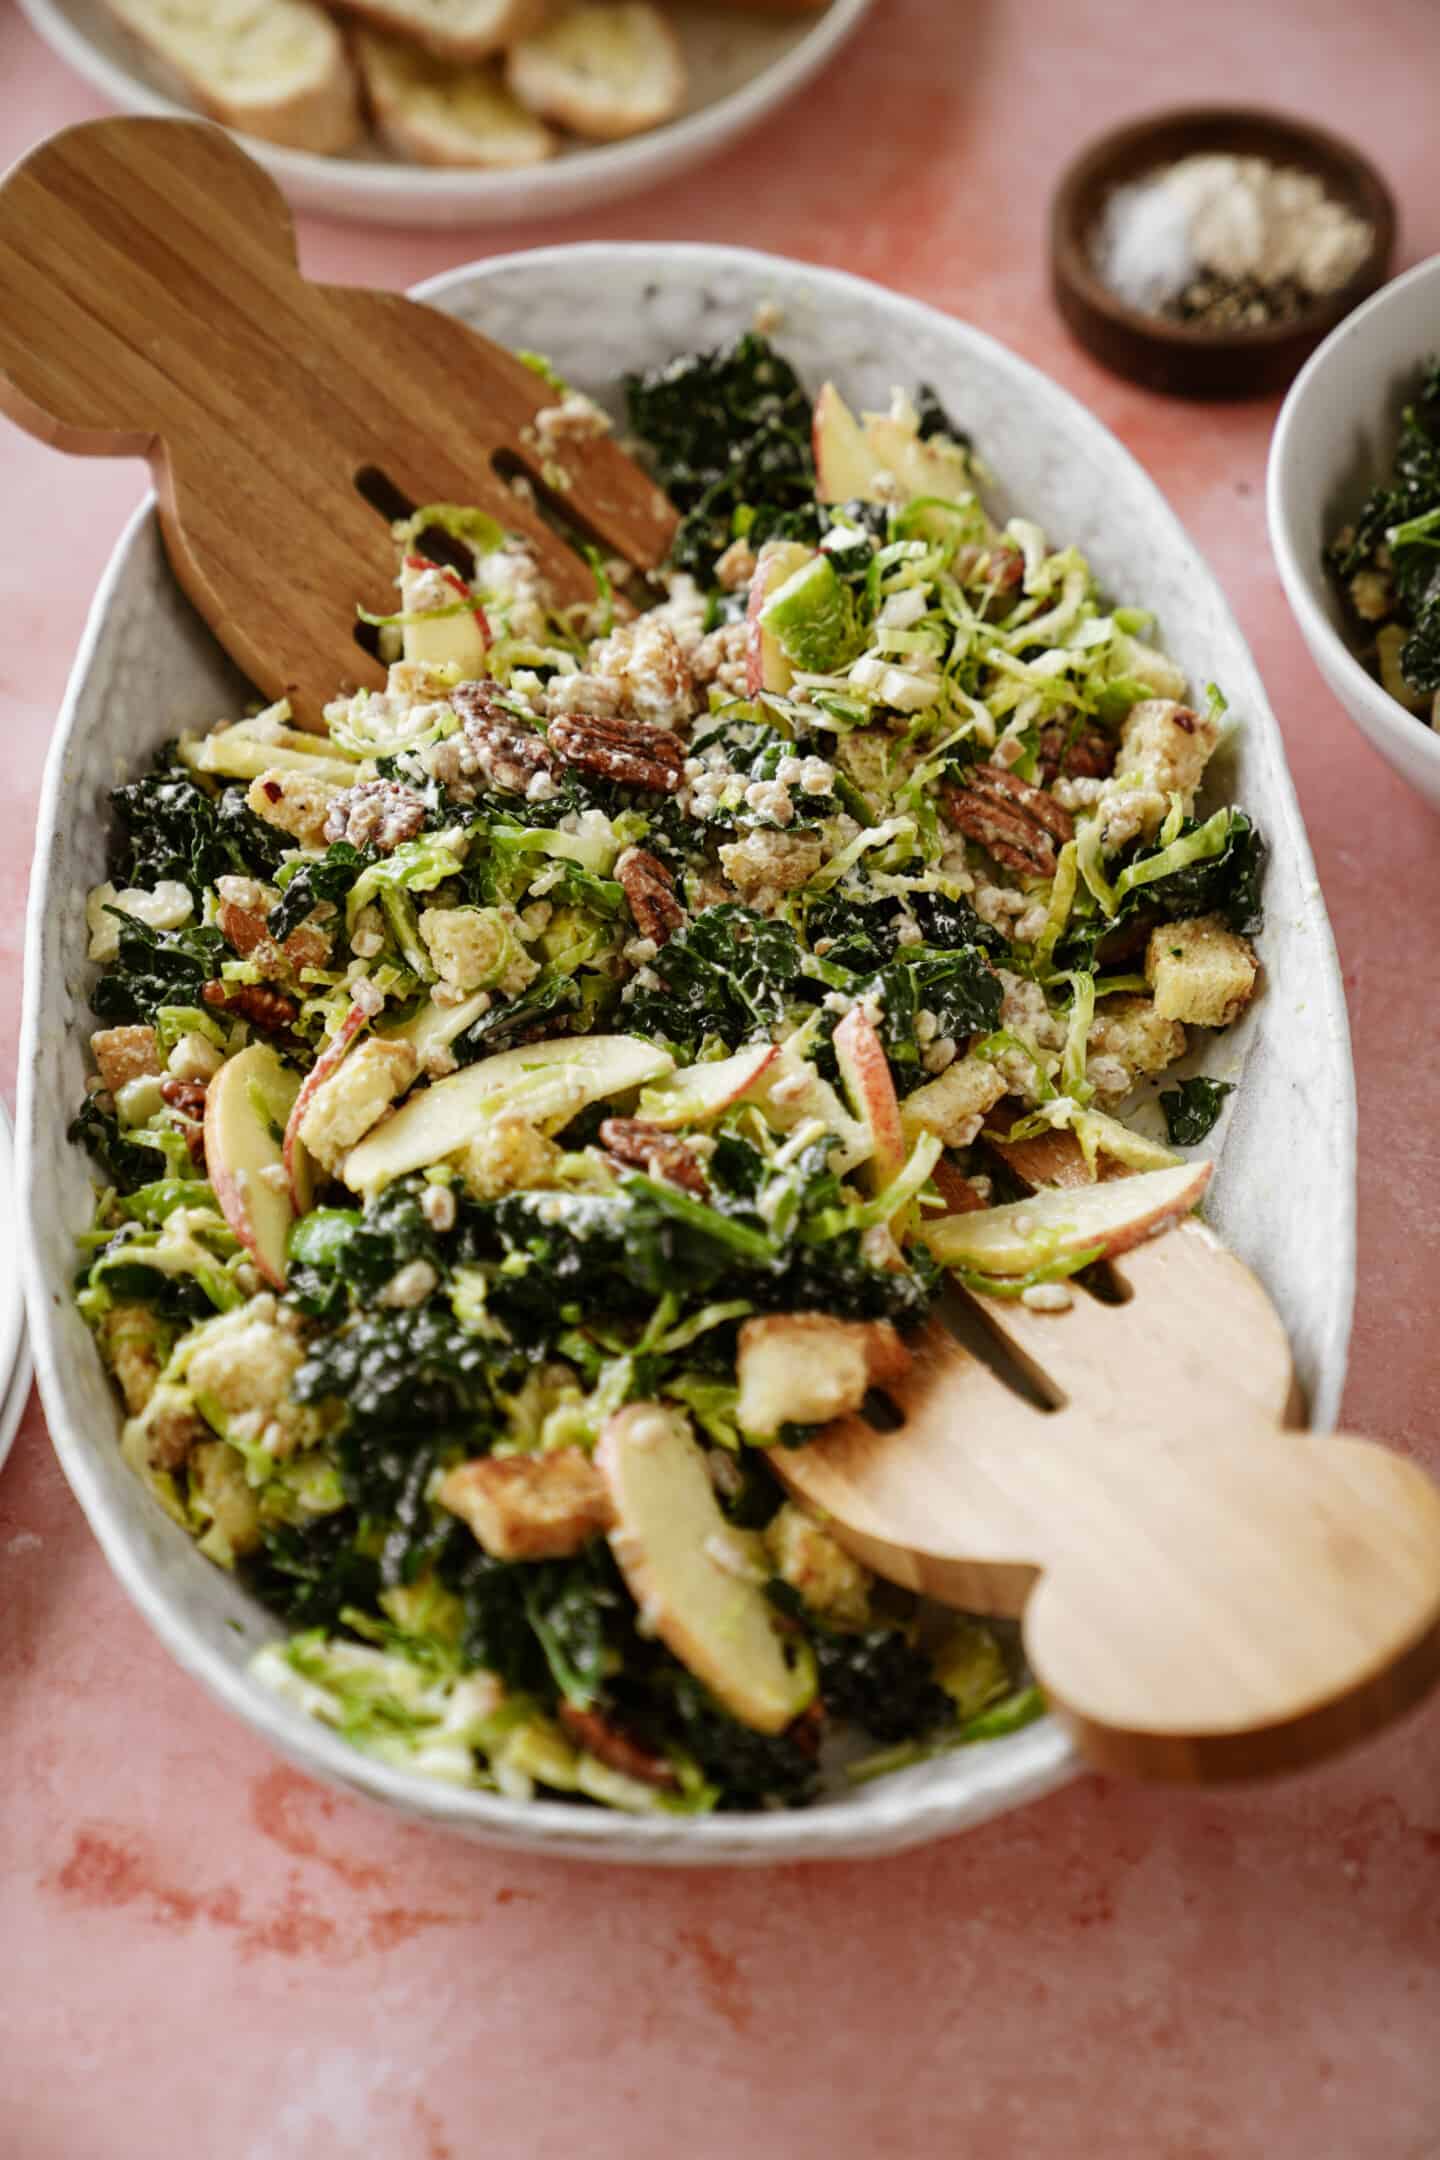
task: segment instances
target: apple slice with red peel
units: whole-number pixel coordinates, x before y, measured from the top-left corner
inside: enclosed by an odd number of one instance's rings
[[[829,503],[871,499],[871,490],[880,464],[867,443],[865,432],[832,382],[826,382],[818,395],[813,412],[812,439],[819,500]]]
[[[648,1123],[668,1129],[709,1121],[743,1098],[780,1055],[776,1046],[765,1042],[747,1046],[729,1058],[701,1063],[681,1070],[643,1094],[637,1107],[637,1115]]]
[[[795,672],[775,633],[762,624],[760,617],[769,599],[797,571],[814,559],[815,551],[797,542],[769,541],[762,546],[750,583],[747,606],[747,686],[752,697],[764,690],[781,696],[788,691]]]
[[[874,1191],[882,1191],[901,1172],[907,1156],[898,1100],[885,1051],[877,1031],[861,1006],[852,1006],[834,1031],[833,1046],[850,1105],[870,1134],[874,1151],[864,1169],[867,1180]]]
[[[975,483],[964,447],[939,436],[922,441],[912,424],[884,415],[867,413],[858,421],[831,382],[824,385],[814,407],[813,435],[818,497],[827,504],[866,499],[904,504],[918,497],[938,497],[949,502],[973,495]],[[942,534],[944,513],[938,513]]]
[[[1077,1188],[1045,1187],[1027,1199],[974,1213],[951,1215],[924,1228],[919,1235],[939,1263],[996,1276],[1020,1276],[1046,1264],[1093,1249],[1098,1258],[1114,1258],[1181,1222],[1197,1205],[1211,1177],[1212,1164],[1202,1161]]]
[[[411,1094],[404,1104],[351,1150],[338,1173],[349,1189],[367,1196],[397,1177],[443,1160],[475,1139],[488,1121],[501,1112],[515,1112],[546,1132],[556,1130],[590,1103],[635,1090],[673,1071],[673,1059],[663,1050],[632,1036],[601,1035],[560,1038],[498,1053]]]
[[[488,627],[481,604],[455,571],[416,553],[405,556],[401,573],[402,613],[414,618],[403,623],[403,658],[430,667],[454,665],[464,680],[484,671]],[[442,612],[453,605],[456,613]]]
[[[330,1040],[301,1084],[286,1126],[283,1147],[283,1158],[289,1181],[294,1208],[297,1215],[308,1212],[313,1202],[314,1178],[313,1163],[300,1138],[300,1127],[314,1094],[336,1071],[369,1016],[360,1005],[352,1005],[337,1032]]]
[[[815,1665],[800,1637],[783,1633],[743,1534],[729,1526],[717,1501],[702,1450],[682,1420],[658,1402],[639,1402],[613,1413],[605,1423],[595,1455],[614,1509],[611,1549],[643,1616],[641,1620],[741,1723],[759,1732],[779,1733],[807,1708],[815,1693]]]
[[[244,1049],[222,1066],[207,1088],[204,1128],[207,1171],[224,1217],[268,1284],[282,1290],[285,1283],[288,1234],[295,1214],[283,1150],[283,1136],[300,1088],[300,1076],[286,1067],[270,1045],[256,1043]]]

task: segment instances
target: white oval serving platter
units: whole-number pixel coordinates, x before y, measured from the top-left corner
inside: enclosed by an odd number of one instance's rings
[[[1085,551],[1109,591],[1155,610],[1165,643],[1197,685],[1218,680],[1237,724],[1216,782],[1250,807],[1270,839],[1264,995],[1237,1028],[1215,1043],[1209,1069],[1243,1083],[1231,1102],[1208,1212],[1219,1231],[1262,1276],[1288,1327],[1316,1426],[1333,1425],[1343,1378],[1353,1292],[1355,1113],[1347,1024],[1336,955],[1276,725],[1252,660],[1217,583],[1154,485],[1103,426],[1066,393],[990,338],[927,307],[847,276],[739,250],[677,246],[551,248],[454,271],[419,293],[508,345],[546,351],[566,377],[615,408],[620,375],[735,335],[767,304],[783,310],[776,338],[813,390],[830,374],[855,404],[884,405],[893,383],[931,382],[1002,481],[992,497],[1003,515],[1021,508]],[[565,1803],[526,1804],[422,1782],[367,1760],[250,1679],[246,1661],[276,1626],[162,1514],[119,1459],[117,1403],[70,1294],[74,1234],[91,1219],[89,1165],[64,1135],[86,1075],[88,962],[82,896],[103,873],[108,788],[168,737],[236,712],[241,685],[168,573],[153,505],[145,504],[122,535],[97,596],[49,758],[32,883],[19,1123],[21,1206],[34,1351],[55,1448],[118,1578],[176,1658],[218,1698],[305,1770],[422,1819],[495,1843],[610,1861],[749,1864],[886,1853],[952,1833],[1055,1788],[1078,1768],[1065,1736],[1053,1720],[854,1789],[837,1776],[810,1811],[689,1818],[627,1817]]]
[[[685,109],[675,120],[628,140],[604,145],[569,140],[556,157],[518,170],[492,172],[427,166],[394,157],[372,137],[342,156],[322,156],[241,135],[245,149],[272,174],[297,209],[374,224],[441,229],[580,213],[675,178],[718,152],[802,90],[841,49],[871,5],[871,0],[833,0],[821,16],[755,12],[680,0],[673,12],[690,79]],[[35,31],[93,87],[124,111],[194,118],[195,110],[109,15],[101,0],[19,0]]]

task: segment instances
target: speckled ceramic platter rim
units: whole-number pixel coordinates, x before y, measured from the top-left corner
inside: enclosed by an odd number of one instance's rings
[[[607,392],[625,365],[645,364],[744,327],[763,301],[785,309],[780,340],[813,385],[829,370],[862,403],[882,400],[892,378],[929,379],[973,429],[1009,495],[1090,553],[1107,584],[1158,608],[1171,649],[1199,680],[1218,674],[1242,723],[1231,775],[1272,838],[1266,995],[1211,1068],[1246,1071],[1228,1123],[1211,1216],[1261,1272],[1284,1313],[1318,1426],[1333,1424],[1343,1376],[1353,1288],[1354,1098],[1343,997],[1334,949],[1274,720],[1248,652],[1216,584],[1150,480],[1098,422],[1058,387],[984,335],[854,278],[734,249],[670,246],[557,248],[462,269],[421,288],[422,296],[513,344],[539,345],[583,388]],[[114,1443],[117,1410],[69,1294],[72,1233],[88,1216],[85,1168],[63,1139],[68,1106],[82,1087],[86,986],[81,892],[100,872],[105,790],[123,765],[169,733],[234,709],[235,683],[166,571],[152,505],[143,505],[121,538],[97,596],[46,770],[29,922],[20,1108],[22,1222],[36,1363],[60,1461],[120,1581],[180,1663],[293,1761],[327,1780],[487,1841],[613,1861],[750,1864],[890,1852],[951,1833],[1043,1794],[1075,1773],[1075,1758],[1054,1721],[825,1799],[811,1811],[697,1819],[627,1818],[561,1803],[524,1804],[425,1784],[367,1760],[250,1681],[243,1661],[270,1626],[235,1585],[201,1558],[122,1466]],[[156,669],[173,687],[174,705],[156,711]]]
[[[794,38],[733,89],[656,129],[614,144],[575,145],[553,159],[509,172],[438,168],[387,156],[373,147],[369,155],[324,156],[240,135],[243,145],[277,180],[294,206],[320,214],[396,226],[453,227],[582,212],[673,178],[717,153],[807,86],[856,30],[873,0],[833,0],[822,17],[752,16],[729,25],[733,37]],[[35,30],[67,64],[123,111],[195,118],[196,108],[165,92],[116,26],[77,19],[74,0],[20,0],[20,6]]]

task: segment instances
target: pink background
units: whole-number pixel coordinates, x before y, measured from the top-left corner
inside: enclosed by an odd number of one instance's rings
[[[1102,2154],[1130,2160],[1432,2160],[1440,2151],[1440,1707],[1352,1757],[1272,1788],[1196,1796],[1084,1781],[1022,1814],[906,1859],[766,1874],[654,1875],[528,1861],[403,1827],[284,1768],[175,1669],[120,1595],[54,1465],[34,1406],[0,1486],[0,2152],[19,2160],[133,2160],[171,2149],[219,2160],[455,2160],[484,2151],[773,2160],[952,2153],[973,2160]],[[732,239],[848,268],[951,309],[996,334],[1080,393],[1156,475],[1219,573],[1250,637],[1282,723],[1344,961],[1361,1090],[1360,1296],[1345,1422],[1440,1463],[1431,1347],[1437,1179],[1431,1009],[1440,884],[1436,821],[1368,749],[1319,683],[1286,609],[1265,542],[1262,481],[1272,405],[1209,409],[1162,401],[1106,377],[1069,343],[1046,296],[1043,219],[1053,177],[1074,147],[1114,119],[1173,102],[1242,96],[1302,112],[1351,134],[1380,161],[1402,204],[1401,265],[1440,250],[1440,24],[1430,0],[1026,0],[882,0],[861,38],[799,104],[686,183],[567,225],[429,237],[303,222],[303,261],[318,276],[399,286],[476,254],[564,237]],[[45,744],[96,579],[144,478],[135,465],[69,462],[1,432],[0,695],[4,1082],[11,1095],[26,869]],[[8,10],[0,16],[0,161],[99,106]]]

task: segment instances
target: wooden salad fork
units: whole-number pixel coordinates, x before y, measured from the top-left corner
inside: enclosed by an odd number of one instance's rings
[[[882,1576],[967,1611],[1018,1617],[1034,1677],[1092,1765],[1144,1777],[1201,1782],[1264,1774],[1313,1761],[1397,1716],[1440,1678],[1440,1490],[1419,1467],[1368,1441],[1294,1430],[1299,1397],[1286,1333],[1258,1279],[1195,1218],[1108,1263],[1116,1303],[1079,1291],[1069,1311],[1039,1312],[1007,1299],[956,1292],[960,1333],[981,1329],[999,1348],[1001,1372],[939,1316],[923,1332],[885,1418],[850,1415],[802,1449],[771,1452],[787,1486],[824,1515],[839,1540]],[[1045,1140],[1047,1183],[1069,1183],[1086,1174],[1069,1135]]]
[[[33,150],[0,182],[0,406],[22,427],[66,452],[146,457],[154,474],[165,544],[180,583],[225,650],[269,701],[288,696],[297,722],[319,729],[325,703],[346,689],[384,687],[385,668],[355,640],[357,601],[377,614],[395,611],[396,550],[388,521],[410,508],[441,502],[478,508],[532,545],[561,605],[594,598],[593,571],[495,467],[497,456],[561,499],[566,516],[610,551],[643,568],[662,561],[676,526],[673,505],[610,438],[565,441],[561,475],[536,438],[535,419],[558,395],[534,370],[459,321],[394,293],[308,283],[298,273],[292,218],[274,182],[216,125],[125,117],[70,127]]]

